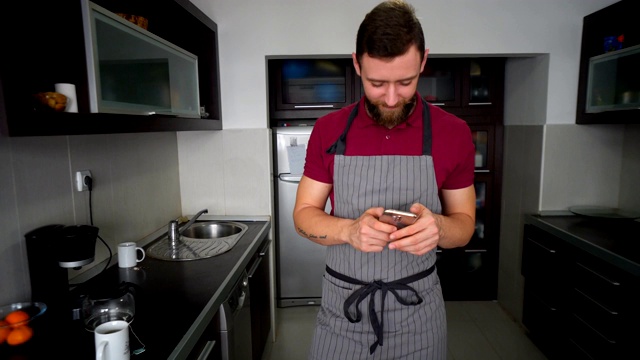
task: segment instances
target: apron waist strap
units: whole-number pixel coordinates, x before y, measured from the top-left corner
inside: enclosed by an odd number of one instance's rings
[[[352,323],[360,322],[362,317],[359,305],[366,297],[370,296],[369,301],[369,313],[370,323],[376,336],[376,340],[370,347],[370,354],[374,353],[378,345],[383,346],[383,319],[382,315],[385,307],[385,299],[388,292],[392,293],[400,304],[408,306],[415,306],[423,302],[423,300],[415,289],[408,284],[427,277],[435,270],[435,264],[429,268],[419,273],[403,278],[389,282],[385,282],[378,280],[371,282],[365,282],[340,273],[326,266],[326,272],[330,275],[345,282],[356,285],[362,285],[349,296],[344,303],[344,316]],[[375,309],[375,294],[379,289],[381,292],[381,317],[379,321]],[[407,290],[414,294],[416,299],[407,299],[402,297],[397,290]],[[351,315],[350,307],[355,306],[355,316]]]

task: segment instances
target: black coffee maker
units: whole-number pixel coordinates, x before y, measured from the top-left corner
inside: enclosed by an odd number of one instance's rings
[[[55,224],[44,226],[31,231],[25,235],[28,257],[32,295],[32,301],[44,302],[48,307],[48,312],[63,318],[71,319],[72,302],[70,298],[68,275],[68,268],[77,269],[94,261],[95,257],[95,245],[99,229],[93,226],[85,225],[76,225],[68,226]]]

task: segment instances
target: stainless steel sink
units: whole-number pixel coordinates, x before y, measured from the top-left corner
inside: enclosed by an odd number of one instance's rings
[[[198,239],[214,239],[231,236],[239,233],[243,231],[242,225],[247,226],[239,223],[204,222],[198,223],[197,222],[181,233],[183,237]]]
[[[181,232],[181,236],[176,241],[172,243],[167,235],[163,236],[149,247],[146,252],[148,256],[161,260],[176,261],[182,261],[202,259],[220,255],[232,249],[249,227],[244,224],[236,222],[212,221],[195,222],[188,228]]]

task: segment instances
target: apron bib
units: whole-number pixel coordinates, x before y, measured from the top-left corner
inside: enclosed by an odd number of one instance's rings
[[[435,272],[436,250],[421,256],[386,248],[381,253],[367,253],[354,249],[349,243],[327,247],[326,263],[328,268],[324,276],[322,301],[309,358],[314,360],[341,359],[446,359],[446,317],[439,280]],[[334,169],[334,214],[339,217],[356,219],[368,208],[378,206],[406,211],[416,202],[424,204],[434,213],[442,213],[431,152],[431,131],[430,114],[427,103],[423,101],[423,154],[419,156],[345,156],[346,135],[358,112],[358,106],[351,112],[345,130],[328,152],[335,152]],[[389,291],[394,295],[384,297]],[[407,277],[412,282],[405,284]]]

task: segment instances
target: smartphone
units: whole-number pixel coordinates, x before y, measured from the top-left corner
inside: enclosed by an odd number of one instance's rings
[[[399,229],[412,224],[416,221],[418,216],[410,212],[400,211],[401,210],[386,209],[382,215],[378,220],[395,226]]]

